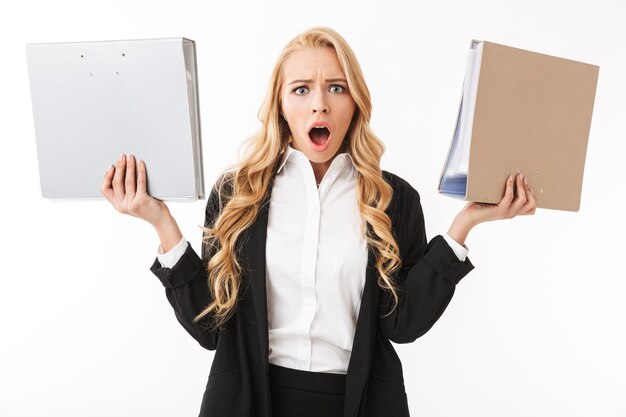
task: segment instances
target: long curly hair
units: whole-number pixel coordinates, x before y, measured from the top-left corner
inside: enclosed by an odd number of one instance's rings
[[[221,201],[226,202],[213,223],[203,228],[203,240],[213,252],[207,264],[207,278],[212,302],[195,318],[194,323],[211,313],[213,328],[217,328],[230,318],[235,309],[241,284],[241,266],[238,260],[238,238],[255,221],[263,200],[290,141],[291,131],[281,116],[281,86],[283,82],[283,64],[292,52],[305,48],[332,48],[336,52],[340,65],[346,76],[349,91],[356,104],[354,114],[343,143],[345,151],[351,156],[358,174],[357,201],[363,222],[362,230],[366,238],[368,247],[376,256],[376,267],[379,273],[378,284],[382,289],[390,292],[395,302],[389,314],[398,305],[398,298],[392,273],[401,267],[399,249],[391,229],[391,220],[385,212],[392,198],[393,188],[383,179],[380,162],[385,146],[372,131],[369,125],[371,114],[371,97],[355,55],[345,40],[334,30],[323,27],[314,27],[291,39],[283,49],[273,70],[265,100],[257,115],[262,124],[260,132],[243,142],[244,156],[231,175],[222,175],[215,185]]]

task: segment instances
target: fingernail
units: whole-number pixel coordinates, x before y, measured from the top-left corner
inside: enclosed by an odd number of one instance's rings
[[[123,160],[124,156],[123,152],[118,159],[118,162],[121,162]]]
[[[528,185],[528,182],[526,177],[524,177],[524,184],[527,185]]]
[[[508,180],[510,183],[513,179],[513,175],[512,174],[510,175],[509,176]]]
[[[111,165],[110,163],[107,167],[106,172],[109,172],[113,167],[112,163]]]

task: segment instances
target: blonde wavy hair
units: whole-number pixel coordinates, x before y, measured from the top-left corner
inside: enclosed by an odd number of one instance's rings
[[[370,94],[355,55],[345,40],[334,30],[322,27],[314,27],[293,38],[282,50],[272,73],[266,98],[257,115],[263,125],[258,133],[244,142],[245,156],[234,171],[221,176],[215,187],[220,196],[219,200],[226,202],[212,224],[202,228],[204,232],[203,241],[212,254],[207,264],[208,284],[212,301],[194,320],[195,323],[212,312],[214,329],[227,321],[234,312],[241,286],[241,266],[237,259],[239,237],[255,221],[263,200],[290,141],[289,127],[281,116],[281,88],[283,81],[283,64],[290,54],[300,49],[326,47],[333,48],[346,77],[349,91],[356,104],[354,115],[344,139],[344,149],[352,158],[358,174],[358,187],[357,196],[360,215],[367,225],[363,227],[369,250],[373,250],[376,255],[376,267],[379,273],[378,284],[382,289],[390,292],[395,302],[390,312],[398,305],[398,298],[392,272],[400,269],[401,263],[398,246],[391,230],[392,223],[385,211],[391,201],[393,189],[383,178],[379,162],[386,148],[370,129],[371,105]]]

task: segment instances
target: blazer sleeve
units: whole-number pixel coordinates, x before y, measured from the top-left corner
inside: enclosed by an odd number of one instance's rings
[[[207,266],[210,259],[219,249],[202,241],[202,258],[197,254],[189,243],[186,251],[172,268],[162,267],[157,257],[150,269],[159,279],[165,288],[166,297],[173,309],[176,317],[179,322],[194,339],[204,348],[210,350],[216,350],[219,331],[208,331],[206,316],[198,322],[193,322],[194,318],[206,308],[212,301],[208,286]],[[208,227],[213,225],[222,208],[217,187],[213,186],[206,205],[204,226]]]
[[[426,333],[440,317],[450,302],[458,282],[474,268],[468,256],[464,261],[460,261],[441,234],[427,242],[423,213],[418,192],[407,183],[398,199],[396,219],[392,219],[398,242],[402,264],[400,271],[396,275],[398,303],[392,313],[385,317],[394,305],[394,297],[386,290],[380,290],[381,322],[382,333],[390,340],[396,343],[410,343]]]

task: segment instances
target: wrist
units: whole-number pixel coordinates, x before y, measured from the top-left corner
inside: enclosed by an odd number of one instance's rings
[[[157,231],[166,228],[168,228],[171,223],[175,221],[173,217],[170,212],[168,207],[164,205],[162,208],[159,218],[152,222],[151,223],[152,225]]]
[[[168,213],[162,217],[163,218],[153,225],[160,239],[163,252],[165,253],[178,244],[182,238],[182,234],[173,216]]]
[[[469,219],[459,214],[455,218],[447,233],[452,238],[460,244],[465,246],[465,242],[468,236],[470,231],[474,226]]]

